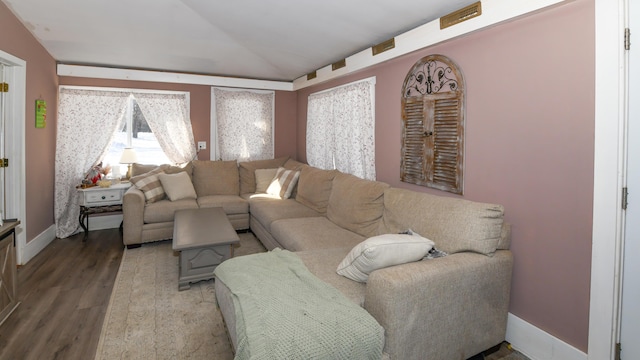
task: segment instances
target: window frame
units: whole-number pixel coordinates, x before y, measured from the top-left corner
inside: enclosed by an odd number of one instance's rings
[[[234,88],[214,86],[215,87],[211,87],[211,93],[210,102],[211,106],[210,119],[210,160],[219,160],[221,159],[219,143],[218,142],[217,110],[216,106],[215,89],[238,92],[249,92],[259,94],[273,94],[271,121],[271,129],[272,139],[271,143],[272,147],[271,152],[275,157],[275,107],[276,103],[275,99],[276,95],[274,90],[266,90],[242,88]]]
[[[364,177],[370,180],[376,180],[375,158],[375,134],[376,114],[375,110],[376,106],[376,76],[372,76],[327,89],[311,93],[307,99],[307,126],[306,130],[307,152],[307,160],[309,160],[309,112],[312,107],[310,106],[309,99],[311,96],[316,95],[328,94],[333,97],[336,96],[334,93],[339,90],[346,87],[352,86],[359,83],[367,83],[370,85],[371,93],[369,93],[371,107],[369,111],[371,115],[372,129],[371,137],[373,141],[371,148],[372,152],[369,156],[373,161],[373,167],[370,174],[365,170]],[[331,152],[331,157],[332,169],[337,169],[337,164],[335,152]],[[335,121],[333,118],[327,120],[327,126],[334,127],[333,125],[328,123]],[[314,166],[329,169],[319,164]],[[349,172],[345,170],[338,169],[339,170],[345,172]],[[354,175],[362,177],[359,173]]]
[[[187,112],[187,117],[190,118],[190,92],[186,91],[157,90],[151,89],[122,88],[110,87],[89,86],[67,85],[59,85],[60,88],[85,90],[94,91],[107,91],[128,93],[133,96],[136,93],[162,94],[171,95],[184,95],[188,105],[186,108]],[[133,134],[131,130],[133,113],[132,100],[131,95],[127,102],[129,102],[125,115],[124,124],[127,128],[127,147],[132,147],[133,138]],[[125,166],[118,163],[116,164],[109,164],[113,167],[117,165],[120,169],[122,174],[124,170]],[[100,161],[104,161],[104,156]]]

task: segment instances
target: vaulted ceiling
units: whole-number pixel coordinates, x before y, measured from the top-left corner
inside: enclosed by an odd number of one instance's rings
[[[448,13],[475,2],[471,0],[266,0],[124,0],[98,1],[75,0],[0,0],[5,3],[59,63],[181,72],[260,79],[290,81],[395,36],[436,19]]]

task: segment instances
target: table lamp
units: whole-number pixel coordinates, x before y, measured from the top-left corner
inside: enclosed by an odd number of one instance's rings
[[[120,161],[121,164],[126,164],[128,165],[128,169],[126,175],[126,179],[129,180],[131,176],[131,174],[132,164],[137,162],[137,156],[135,150],[132,148],[125,148],[121,156]]]

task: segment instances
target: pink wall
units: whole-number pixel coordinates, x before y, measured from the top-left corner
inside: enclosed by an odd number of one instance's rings
[[[0,2],[0,50],[10,54],[27,62],[26,91],[25,147],[26,151],[26,237],[28,242],[54,224],[53,204],[54,192],[54,181],[55,140],[57,105],[57,85],[56,64],[53,58],[15,17],[5,5]],[[38,98],[47,101],[47,120],[46,127],[42,129],[35,128],[35,102]]]
[[[465,184],[465,199],[504,204],[506,220],[512,224],[512,250],[515,256],[510,312],[583,351],[587,351],[588,333],[592,212],[594,131],[595,16],[593,0],[579,0],[569,4],[446,42],[333,81],[298,91],[298,156],[305,161],[306,104],[309,93],[367,77],[376,76],[376,163],[378,180],[400,187],[450,196],[442,192],[399,182],[401,137],[400,102],[401,88],[406,74],[415,62],[428,54],[443,54],[455,61],[464,73],[467,89]]]

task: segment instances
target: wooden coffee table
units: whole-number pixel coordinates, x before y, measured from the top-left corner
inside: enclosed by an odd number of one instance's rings
[[[173,250],[180,252],[179,263],[179,273],[178,286],[179,290],[185,290],[190,288],[190,283],[211,279],[216,266],[233,256],[233,245],[239,244],[239,237],[231,224],[222,208],[205,208],[182,210],[176,212],[174,219]]]

